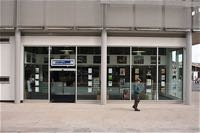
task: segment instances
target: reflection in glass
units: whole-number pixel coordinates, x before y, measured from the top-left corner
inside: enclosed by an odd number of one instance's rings
[[[110,59],[110,63],[108,64],[107,77],[107,98],[110,100],[129,100],[130,98],[130,48],[128,47],[108,47],[108,55]]]
[[[75,102],[75,72],[73,71],[51,71],[50,82],[51,80],[50,87],[51,92],[50,94],[50,98],[51,102]]]
[[[76,63],[76,48],[74,47],[52,47],[51,50],[50,59],[51,57],[50,65],[51,63],[51,68],[75,68],[76,66],[75,61]]]
[[[48,99],[48,60],[44,64],[44,61],[43,60],[45,56],[48,56],[48,47],[25,47],[24,50],[25,63],[24,64],[24,86],[25,91],[24,92],[25,99]]]
[[[183,82],[183,51],[182,49],[172,48],[160,48],[159,51],[159,56],[160,54],[162,58],[162,62],[159,66],[159,87],[159,100],[178,100],[178,99],[182,100],[183,90],[183,86],[182,88]]]
[[[144,86],[144,90],[140,95],[141,99],[146,100],[156,100],[157,93],[156,88],[156,73],[157,55],[157,49],[155,48],[132,48],[132,69],[132,93],[131,95],[133,100],[134,98],[134,86],[136,83],[137,78],[141,79],[141,84],[145,85]]]
[[[100,57],[101,52],[100,47],[78,47],[77,50],[78,51],[77,56],[82,58],[79,58],[77,59],[81,61],[78,61],[77,68],[77,99],[80,100],[100,100],[100,71],[101,55]]]

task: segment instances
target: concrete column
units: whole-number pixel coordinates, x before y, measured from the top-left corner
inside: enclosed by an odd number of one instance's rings
[[[22,78],[21,80],[21,52],[24,52],[22,51],[21,50],[21,32],[17,29],[16,28],[15,35],[15,103],[20,103],[20,96],[21,82]]]
[[[106,104],[107,96],[107,33],[105,29],[102,32],[102,38],[101,53],[101,104],[104,105]]]
[[[187,32],[186,39],[186,68],[188,69],[184,69],[187,71],[185,71],[186,75],[185,82],[186,82],[185,99],[184,103],[187,105],[190,105],[191,104],[191,100],[192,84],[192,78],[191,80],[192,74],[192,32],[190,31],[191,32]]]

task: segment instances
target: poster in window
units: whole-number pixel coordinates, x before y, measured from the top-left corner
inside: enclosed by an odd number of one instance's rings
[[[134,64],[144,64],[144,57],[142,56],[134,56]]]
[[[88,81],[88,86],[92,86],[92,81]]]
[[[112,80],[112,75],[108,75],[108,80]]]
[[[147,79],[146,84],[147,86],[151,86],[151,79]]]
[[[135,79],[136,81],[139,77],[139,75],[135,75]]]
[[[165,75],[161,75],[161,80],[165,80]]]
[[[39,87],[35,87],[35,92],[39,92]]]
[[[151,89],[146,89],[147,94],[148,93],[151,93]]]
[[[108,86],[111,87],[112,87],[112,81],[108,81]]]
[[[92,75],[88,75],[88,80],[92,80]]]
[[[87,63],[87,56],[77,56],[77,63]]]
[[[109,74],[112,74],[112,68],[109,68],[108,71]]]
[[[39,73],[39,68],[35,68],[35,73]]]
[[[135,70],[135,74],[139,74],[139,68],[136,68]]]
[[[35,81],[35,86],[39,86],[39,81]]]
[[[165,74],[165,69],[161,69],[161,74]]]
[[[92,72],[92,68],[88,68],[88,73],[91,74]]]
[[[38,80],[39,78],[39,74],[35,74],[35,79]]]
[[[120,76],[125,76],[125,68],[120,68]]]
[[[125,56],[117,56],[117,63],[120,64],[126,64],[127,62],[127,57]]]
[[[92,87],[88,87],[88,93],[91,93],[92,91]]]
[[[163,80],[161,83],[162,88],[163,87],[165,86],[165,82]]]
[[[93,56],[93,63],[96,64],[100,64],[101,62],[101,56]]]

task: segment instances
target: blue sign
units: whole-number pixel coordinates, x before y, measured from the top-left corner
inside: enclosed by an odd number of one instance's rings
[[[51,59],[51,66],[75,66],[75,59]]]

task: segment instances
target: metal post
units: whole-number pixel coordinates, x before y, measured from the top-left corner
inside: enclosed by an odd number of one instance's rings
[[[185,104],[190,105],[191,103],[191,99],[192,83],[192,78],[191,80],[192,72],[192,33],[190,30],[188,33],[187,31],[186,40],[186,68],[188,69],[185,69],[186,76],[185,81],[186,79],[185,83],[186,81],[185,100]]]
[[[50,62],[51,62],[50,58],[51,50],[51,46],[49,46],[48,49],[48,101],[51,102],[50,96],[51,96],[50,92],[51,94],[50,88],[51,90],[50,85],[50,81],[51,83],[50,78]]]
[[[157,50],[156,59],[157,57],[156,62],[156,101],[160,100],[159,99],[159,97],[158,94],[159,96],[158,89],[159,81],[158,83],[159,77],[158,79],[159,73],[159,49],[157,45]]]
[[[23,88],[21,84],[22,77],[21,72],[21,52],[24,52],[22,51],[21,50],[21,33],[17,28],[15,31],[15,103],[20,103],[20,93],[22,88]]]
[[[132,47],[130,47],[130,101],[132,100],[132,96],[131,98],[132,92]]]
[[[101,53],[101,104],[104,105],[106,104],[107,90],[107,33],[105,29],[102,32],[102,38]]]
[[[77,86],[77,56],[78,52],[77,49],[77,45],[76,48],[75,61],[76,59],[75,63],[76,62],[75,75],[75,103],[77,103],[77,93],[78,95]]]

